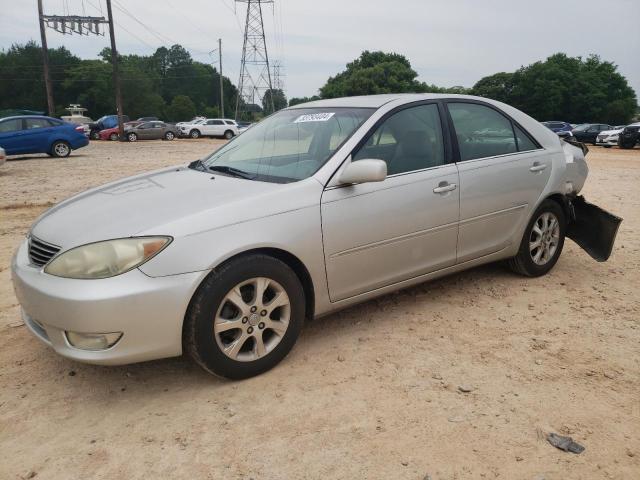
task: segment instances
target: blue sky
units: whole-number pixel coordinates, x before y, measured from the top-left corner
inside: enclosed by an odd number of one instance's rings
[[[364,49],[392,51],[406,55],[423,81],[443,86],[472,86],[480,77],[500,71],[511,71],[560,51],[573,56],[595,53],[616,64],[640,96],[640,0],[538,0],[534,2],[522,0],[322,0],[275,0],[275,5],[263,7],[270,58],[279,60],[284,66],[286,92],[289,97],[313,95],[329,76],[339,72]],[[214,61],[208,52],[217,46],[217,38],[223,38],[224,73],[237,82],[242,44],[241,25],[243,21],[244,5],[230,0],[113,0],[118,48],[123,53],[148,54],[160,46],[178,42],[187,47],[197,61]],[[36,1],[0,0],[0,48],[8,48],[12,43],[39,39]],[[50,47],[64,45],[81,58],[95,58],[100,50],[108,44],[108,37],[91,37],[63,36],[49,29],[48,38]],[[106,11],[104,0],[43,0],[46,14],[60,14],[67,11],[76,14],[95,15]],[[150,29],[145,28],[122,10],[127,10]]]

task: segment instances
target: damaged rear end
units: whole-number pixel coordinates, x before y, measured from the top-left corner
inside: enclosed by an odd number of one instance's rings
[[[623,219],[601,208],[586,201],[583,196],[578,195],[584,184],[588,172],[585,157],[589,150],[586,145],[572,140],[563,140],[563,148],[567,167],[565,189],[568,214],[567,235],[593,258],[600,262],[607,261],[612,252],[618,229]]]

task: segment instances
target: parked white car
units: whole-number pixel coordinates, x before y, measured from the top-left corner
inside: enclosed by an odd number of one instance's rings
[[[618,145],[619,134],[624,130],[625,126],[621,125],[622,126],[615,126],[614,129],[605,131],[599,133],[596,139],[596,145],[603,146],[607,148]]]
[[[198,138],[202,136],[223,137],[227,139],[230,139],[239,134],[239,129],[237,124],[234,120],[228,119],[207,119],[201,122],[182,125],[179,126],[181,135],[193,138]]]
[[[195,124],[199,124],[205,121],[207,117],[197,116],[192,119],[188,121],[181,122],[175,123],[176,127],[180,128],[181,126]]]
[[[0,149],[0,166],[2,166],[6,161],[6,155],[5,151],[1,146]]]

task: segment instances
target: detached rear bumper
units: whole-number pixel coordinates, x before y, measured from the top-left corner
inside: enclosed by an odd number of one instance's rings
[[[573,216],[573,221],[567,226],[567,237],[572,239],[593,258],[600,262],[604,262],[610,257],[620,223],[622,222],[622,218],[616,216],[606,211],[595,205],[588,203],[582,196],[578,196],[570,202]]]

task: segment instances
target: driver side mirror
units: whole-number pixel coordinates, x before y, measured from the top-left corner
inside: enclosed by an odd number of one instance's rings
[[[341,184],[351,184],[375,182],[379,182],[385,180],[387,173],[387,165],[385,161],[377,159],[364,159],[351,162],[342,172],[339,178]]]

